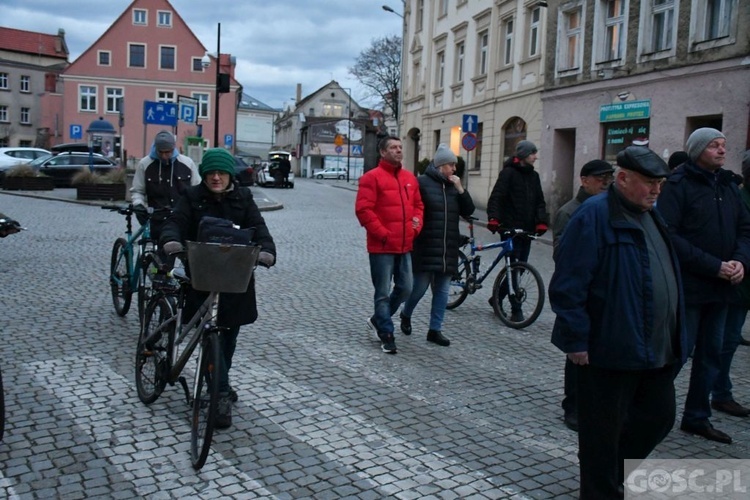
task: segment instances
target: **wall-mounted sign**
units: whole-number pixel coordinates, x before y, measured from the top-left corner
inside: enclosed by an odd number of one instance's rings
[[[650,118],[650,110],[651,100],[641,100],[639,101],[629,101],[604,105],[600,106],[600,122],[626,121],[637,120],[641,120]]]

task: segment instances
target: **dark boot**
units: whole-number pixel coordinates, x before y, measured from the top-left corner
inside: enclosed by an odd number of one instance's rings
[[[407,335],[411,335],[412,331],[412,328],[410,318],[405,316],[401,312],[400,317],[400,328],[403,334]]]
[[[441,331],[435,330],[430,329],[427,334],[427,341],[432,342],[438,345],[443,346],[450,346],[450,341],[446,337],[442,335]]]

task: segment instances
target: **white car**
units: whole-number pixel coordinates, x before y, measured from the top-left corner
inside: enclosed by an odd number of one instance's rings
[[[323,170],[318,172],[314,174],[314,177],[318,179],[337,179],[341,180],[345,179],[347,175],[347,171],[346,167],[328,167]]]
[[[277,166],[273,161],[262,165],[256,172],[256,185],[264,187],[280,187],[280,184],[277,183],[277,179],[273,177],[271,170],[273,170],[273,173],[278,173]],[[289,173],[287,188],[294,188],[295,177],[293,172]]]
[[[14,166],[29,162],[39,157],[51,154],[49,151],[39,148],[23,147],[2,147],[0,150],[0,170],[6,170]]]

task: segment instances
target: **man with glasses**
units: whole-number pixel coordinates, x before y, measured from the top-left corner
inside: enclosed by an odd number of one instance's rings
[[[603,160],[596,159],[588,162],[582,167],[580,174],[581,185],[576,196],[559,208],[554,217],[552,226],[553,236],[553,259],[556,255],[558,246],[565,227],[574,213],[584,201],[595,195],[605,192],[614,179],[613,173],[614,169],[611,164]],[[578,431],[578,419],[576,407],[575,376],[574,364],[566,357],[564,384],[564,391],[565,395],[561,405],[564,411],[564,424],[573,431]]]
[[[722,366],[722,348],[729,305],[750,264],[750,215],[743,204],[737,184],[733,181],[734,173],[723,169],[726,153],[726,140],[724,134],[714,128],[699,128],[689,136],[686,145],[689,160],[675,169],[669,178],[659,199],[659,210],[668,224],[670,236],[680,261],[686,301],[686,321],[688,333],[688,349],[693,358],[688,391],[680,427],[683,431],[728,445],[733,441],[729,435],[713,427],[709,420],[712,408],[738,416],[746,410],[731,399],[710,403],[710,396]]]
[[[627,474],[623,467],[624,459],[645,459],[670,431],[675,419],[674,372],[686,358],[684,312],[678,263],[663,221],[653,208],[664,180],[670,172],[665,161],[647,147],[631,146],[618,153],[615,180],[606,193],[592,198],[578,208],[568,223],[558,246],[555,270],[549,286],[550,304],[556,315],[551,341],[575,364],[579,426],[580,500],[622,498],[623,481]]]

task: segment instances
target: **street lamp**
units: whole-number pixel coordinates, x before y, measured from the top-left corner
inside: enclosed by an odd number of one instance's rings
[[[397,113],[398,111],[397,124],[397,135],[400,139],[400,126],[402,118],[402,99],[403,101],[404,58],[405,52],[404,48],[406,43],[406,21],[403,15],[397,12],[388,5],[382,5],[382,9],[387,12],[393,13],[402,19],[402,39],[400,59],[401,68],[400,66],[399,86],[397,94],[398,102]],[[403,7],[406,8],[405,0],[402,0]]]
[[[347,119],[347,134],[346,132],[347,140],[347,173],[346,178],[347,184],[350,180],[350,168],[351,146],[350,142],[351,130],[351,120],[352,116],[351,103],[351,88],[339,87],[343,90],[347,91],[348,98]]]
[[[401,14],[392,9],[391,7],[387,5],[383,5],[382,8],[383,10],[394,14],[404,19],[404,16]]]
[[[220,49],[221,27],[221,23],[218,23],[217,30],[217,48],[215,56],[216,61],[215,92],[215,104],[214,147],[219,147],[219,121],[220,115],[219,102],[220,94],[228,92],[228,77],[225,82],[222,76],[229,76],[227,75],[222,75],[220,71],[220,60],[221,54]],[[210,55],[207,51],[201,61],[203,68],[208,68],[210,65]]]

